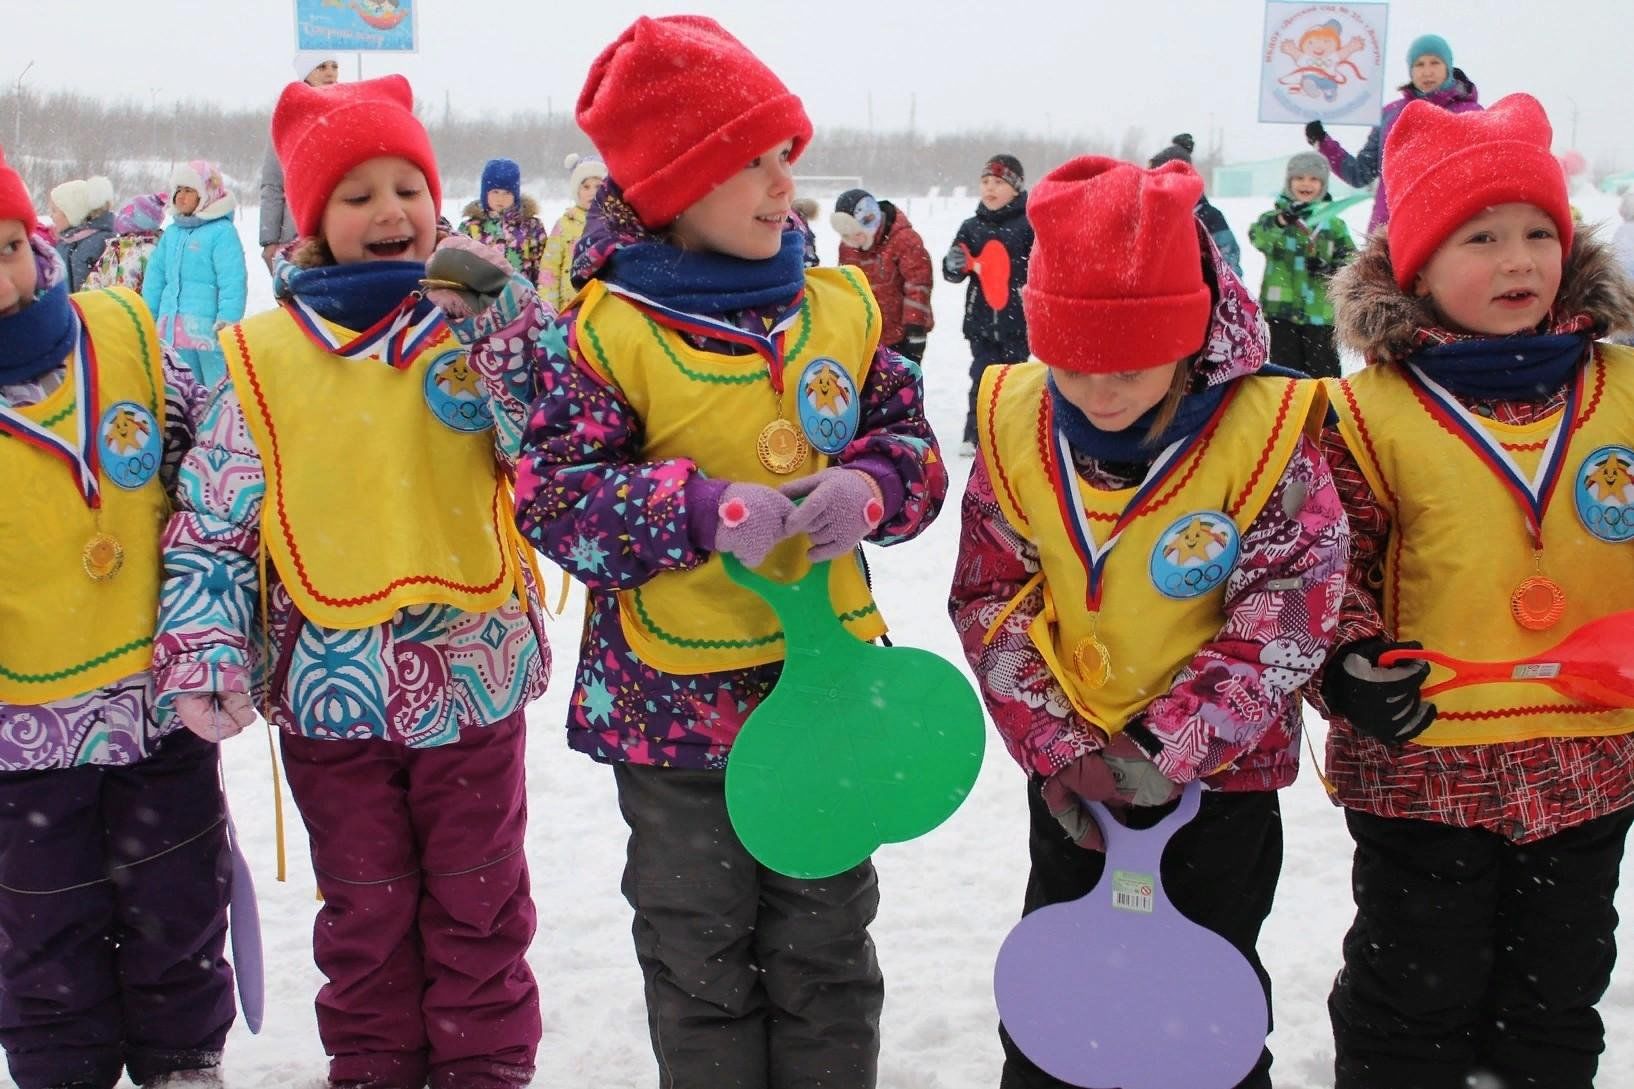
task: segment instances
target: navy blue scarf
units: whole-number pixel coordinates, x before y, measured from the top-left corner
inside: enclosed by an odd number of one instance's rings
[[[68,299],[68,286],[66,278],[11,315],[0,319],[0,385],[13,385],[36,380],[63,364],[72,350],[76,324]]]
[[[425,263],[410,261],[366,261],[357,263],[302,269],[289,279],[290,291],[322,316],[355,332],[362,332],[380,320],[410,294],[421,289],[419,281],[425,276]],[[414,311],[415,320],[424,317],[432,308],[432,304],[421,298]]]
[[[1549,396],[1566,385],[1576,367],[1585,360],[1592,335],[1585,333],[1476,338],[1423,348],[1408,358],[1436,382],[1456,395],[1473,400],[1537,401]]]
[[[1149,464],[1168,446],[1201,430],[1219,407],[1230,387],[1229,382],[1184,395],[1174,419],[1160,435],[1148,439],[1148,433],[1162,406],[1154,406],[1121,431],[1108,432],[1096,427],[1086,416],[1060,393],[1052,379],[1048,383],[1056,424],[1064,433],[1073,452],[1096,460],[1128,466]]]
[[[666,306],[691,313],[715,315],[789,302],[804,285],[805,238],[798,229],[784,230],[778,255],[764,260],[747,260],[715,252],[688,251],[663,242],[640,242],[623,247],[611,255],[602,274],[608,280]]]

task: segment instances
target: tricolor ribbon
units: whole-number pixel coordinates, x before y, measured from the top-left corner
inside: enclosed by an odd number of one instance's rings
[[[1430,415],[1465,444],[1511,494],[1521,509],[1535,548],[1542,549],[1542,522],[1562,474],[1570,441],[1578,426],[1584,386],[1582,367],[1576,371],[1570,386],[1564,410],[1546,442],[1535,473],[1529,478],[1499,441],[1488,432],[1478,417],[1456,399],[1451,392],[1433,380],[1417,365],[1409,364],[1407,372],[1415,392]]]
[[[350,359],[379,358],[395,369],[406,369],[427,345],[439,336],[446,327],[446,320],[441,310],[434,308],[417,322],[412,315],[422,296],[417,291],[408,296],[369,328],[345,340],[332,331],[329,324],[307,303],[297,296],[284,300],[284,305],[308,339],[327,353]]]
[[[718,318],[675,309],[608,281],[605,285],[609,293],[624,299],[656,322],[677,331],[724,341],[749,348],[765,360],[772,386],[780,396],[783,391],[784,347],[787,332],[798,318],[803,304],[804,287],[797,293],[785,313],[763,335],[737,327]]]
[[[88,506],[94,509],[100,508],[99,459],[95,432],[98,425],[99,388],[94,348],[78,306],[74,303],[74,317],[77,328],[75,353],[69,364],[71,380],[75,382],[76,416],[74,441],[70,442],[0,401],[0,433],[8,434],[64,462],[75,476],[77,484]]]

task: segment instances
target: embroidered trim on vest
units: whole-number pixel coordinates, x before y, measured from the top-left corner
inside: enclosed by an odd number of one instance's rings
[[[103,654],[73,666],[43,674],[29,674],[17,673],[0,664],[0,675],[20,683],[35,684],[48,683],[65,679],[96,668],[123,655],[152,644],[154,636],[149,636],[136,639],[123,646],[109,650]]]

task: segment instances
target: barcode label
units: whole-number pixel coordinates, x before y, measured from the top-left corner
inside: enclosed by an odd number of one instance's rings
[[[1152,874],[1129,871],[1115,870],[1112,875],[1112,901],[1114,909],[1148,914],[1153,912],[1154,890],[1155,881]]]
[[[1549,679],[1559,676],[1562,666],[1558,663],[1532,663],[1517,665],[1512,669],[1512,679],[1516,680],[1539,679]]]

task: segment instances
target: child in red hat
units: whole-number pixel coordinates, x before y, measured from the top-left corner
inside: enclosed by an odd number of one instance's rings
[[[126,1074],[141,1086],[220,1088],[222,1050],[234,1016],[233,974],[224,957],[231,868],[217,751],[157,708],[151,663],[162,570],[161,529],[174,498],[176,465],[188,448],[208,397],[189,369],[161,341],[141,298],[123,287],[70,294],[66,263],[40,234],[28,190],[0,155],[0,476],[9,483],[0,516],[0,1040],[17,1089],[71,1086],[110,1089]]]
[[[162,698],[197,735],[216,741],[249,726],[258,704],[279,729],[284,767],[310,837],[313,867],[323,900],[314,934],[314,958],[327,979],[316,1012],[333,1087],[495,1089],[529,1083],[541,1030],[536,986],[525,959],[535,923],[525,858],[524,706],[544,690],[549,660],[525,550],[511,525],[509,480],[517,433],[533,390],[518,360],[503,355],[511,334],[485,339],[527,284],[499,253],[460,235],[439,240],[437,164],[405,79],[394,76],[320,89],[290,83],[275,109],[273,132],[301,242],[274,274],[281,305],[221,331],[228,372],[182,471],[181,499],[165,534],[166,581],[155,662]],[[472,301],[491,301],[481,321],[469,319]]]
[[[1227,938],[1265,977],[1255,946],[1273,901],[1282,860],[1277,792],[1298,773],[1299,688],[1314,674],[1331,643],[1343,580],[1347,533],[1332,482],[1314,442],[1324,403],[1319,385],[1260,374],[1268,352],[1258,311],[1193,214],[1202,180],[1183,162],[1150,169],[1096,156],[1067,162],[1037,184],[1027,211],[1037,235],[1024,299],[1034,360],[988,370],[977,396],[979,449],[967,489],[950,611],[997,728],[1028,777],[1031,869],[1024,911],[1082,897],[1103,877],[1102,836],[1082,806],[1085,799],[1128,806],[1129,824],[1148,828],[1186,783],[1205,784],[1200,814],[1176,834],[1165,856],[1162,881],[1181,913]],[[1038,1069],[1004,1033],[1005,1086],[1065,1086]],[[1269,1088],[1271,1057],[1267,1050],[1240,1086]]]
[[[834,609],[860,639],[884,632],[856,554],[862,540],[891,545],[916,535],[935,516],[947,486],[915,366],[881,346],[877,303],[856,269],[805,269],[803,236],[791,221],[792,167],[812,133],[800,100],[748,48],[707,17],[639,18],[595,59],[576,113],[609,171],[590,208],[572,273],[579,301],[538,337],[544,391],[525,433],[517,480],[517,520],[530,541],[588,586],[589,608],[569,722],[570,745],[611,766],[631,836],[625,882],[662,1084],[679,1086],[874,1085],[883,985],[868,930],[879,900],[871,862],[819,882],[790,878],[761,867],[745,850],[727,819],[723,768],[740,725],[777,681],[785,649],[776,618],[762,600],[727,579],[722,553],[785,581],[831,559]],[[814,725],[812,745],[835,744]]]
[[[1364,355],[1369,367],[1333,387],[1338,426],[1323,435],[1355,537],[1339,643],[1317,693],[1330,717],[1326,771],[1353,837],[1356,914],[1329,1004],[1336,1038],[1338,1089],[1486,1083],[1589,1089],[1604,1033],[1595,1005],[1607,987],[1615,957],[1613,896],[1634,807],[1634,711],[1601,706],[1540,684],[1498,683],[1440,690],[1450,672],[1421,662],[1383,663],[1385,651],[1423,647],[1471,660],[1518,660],[1544,652],[1582,624],[1634,607],[1629,541],[1634,538],[1634,354],[1596,339],[1631,325],[1634,294],[1607,246],[1574,228],[1548,119],[1535,99],[1518,93],[1482,113],[1450,114],[1426,103],[1409,103],[1388,137],[1384,165],[1392,199],[1389,228],[1332,282],[1339,339]]]

